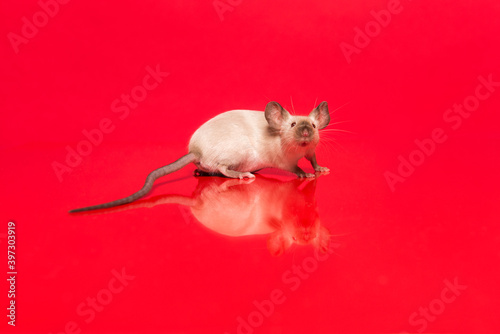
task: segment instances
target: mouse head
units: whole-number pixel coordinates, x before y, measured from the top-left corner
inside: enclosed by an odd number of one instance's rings
[[[327,101],[321,102],[316,108],[312,110],[309,116],[293,116],[278,103],[273,101],[268,103],[265,109],[265,117],[271,129],[277,131],[281,135],[284,142],[291,145],[307,148],[316,146],[319,141],[319,134],[318,130],[325,128],[329,124],[330,118]]]
[[[269,222],[276,230],[270,235],[267,241],[268,248],[272,255],[277,256],[281,255],[293,245],[311,245],[320,252],[326,252],[330,241],[330,233],[328,229],[321,224],[315,194],[317,180],[303,180],[296,179],[287,183],[289,191],[283,202],[283,211],[279,217],[274,217]]]

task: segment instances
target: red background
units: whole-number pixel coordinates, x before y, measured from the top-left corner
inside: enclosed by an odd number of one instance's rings
[[[2,197],[0,247],[6,250],[7,221],[17,224],[17,332],[60,333],[71,320],[84,332],[237,333],[237,317],[246,317],[255,309],[252,302],[268,299],[273,288],[285,290],[287,299],[254,333],[415,332],[425,329],[409,322],[410,315],[439,298],[447,279],[468,286],[458,298],[424,328],[432,332],[493,332],[498,329],[499,197],[499,122],[500,92],[498,88],[455,130],[443,118],[445,111],[474,93],[481,75],[500,82],[500,4],[496,1],[401,1],[402,10],[348,62],[339,45],[354,42],[356,26],[364,31],[374,12],[386,9],[390,1],[236,1],[220,20],[212,1],[69,1],[16,50],[9,39],[10,33],[21,35],[25,17],[31,22],[41,6],[33,1],[1,2],[0,15],[2,93],[0,133]],[[317,180],[316,199],[321,222],[335,235],[337,249],[294,293],[282,282],[282,274],[315,253],[311,247],[297,247],[276,258],[266,248],[266,237],[225,238],[199,224],[182,205],[167,205],[88,216],[70,216],[68,209],[117,199],[138,189],[148,172],[185,154],[190,135],[206,120],[223,111],[239,108],[261,110],[273,99],[298,114],[307,114],[319,101],[328,100],[335,127],[349,132],[330,132],[317,150],[319,162],[329,167],[332,173]],[[383,173],[397,171],[400,155],[407,158],[417,147],[414,141],[429,138],[434,128],[442,128],[448,138],[392,193]],[[123,268],[136,278],[87,325],[75,311],[79,304],[108,286],[113,271]],[[115,127],[82,161],[59,179],[53,169],[54,161],[65,164],[67,144],[74,149],[85,137],[81,131],[95,129],[107,117]],[[170,73],[123,121],[110,104],[143,82],[147,66]],[[197,185],[190,166],[158,183],[151,196],[178,193],[190,195]],[[1,280],[2,310],[6,311],[8,286]],[[8,328],[4,314],[0,329]]]

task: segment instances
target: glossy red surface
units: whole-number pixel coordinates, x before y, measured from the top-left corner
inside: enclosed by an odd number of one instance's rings
[[[262,1],[71,1],[59,5],[49,0],[2,3],[0,13],[2,87],[1,164],[0,260],[7,279],[8,221],[15,222],[16,252],[15,298],[8,296],[10,286],[4,278],[0,284],[1,332],[32,333],[342,333],[376,332],[491,333],[499,331],[499,205],[500,9],[497,1]],[[70,215],[67,210],[120,198],[138,190],[148,172],[185,154],[190,135],[202,123],[222,111],[240,108],[262,110],[271,99],[300,114],[308,114],[319,101],[328,100],[332,117],[331,131],[324,131],[317,151],[318,161],[332,172],[306,182],[284,172],[264,169],[253,182],[193,176],[194,165],[158,180],[150,196],[127,206],[85,214]],[[8,324],[8,303],[15,299],[15,329]]]

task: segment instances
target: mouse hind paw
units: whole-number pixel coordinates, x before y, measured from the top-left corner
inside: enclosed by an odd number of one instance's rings
[[[249,172],[244,172],[246,173],[240,173],[240,175],[238,177],[241,179],[246,179],[244,178],[253,179],[255,178],[255,175]]]
[[[241,172],[232,170],[227,167],[229,166],[221,165],[218,168],[219,172],[224,175],[228,177],[233,178],[242,179],[247,178],[252,179],[250,178],[255,178],[255,175],[249,172]]]

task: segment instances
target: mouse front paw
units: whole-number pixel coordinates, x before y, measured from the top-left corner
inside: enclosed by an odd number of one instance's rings
[[[325,167],[318,166],[314,168],[316,172],[321,172],[319,173],[328,172],[330,171],[329,168]]]
[[[303,172],[305,173],[297,173],[295,174],[299,177],[297,178],[314,178],[315,176],[315,175],[311,173],[307,173]]]
[[[302,169],[297,166],[295,166],[292,170],[292,172],[298,176],[298,178],[311,178],[316,176],[313,174],[304,172]]]

